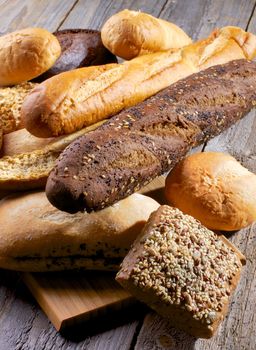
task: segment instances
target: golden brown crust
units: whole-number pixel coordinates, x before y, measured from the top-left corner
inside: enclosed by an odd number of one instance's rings
[[[61,52],[60,44],[55,36],[46,30],[41,28],[27,28],[13,32],[0,37],[0,60],[1,68],[0,85],[5,86],[18,84],[25,81],[30,80],[40,75],[51,67],[59,56]]]
[[[155,94],[176,81],[210,66],[241,58],[253,58],[256,52],[256,37],[245,32],[241,28],[225,27],[215,32],[208,38],[192,44],[178,50],[172,50],[141,56],[122,64],[112,64],[95,68],[91,67],[79,69],[56,76],[41,84],[26,98],[22,108],[22,115],[25,127],[35,136],[44,137],[56,136],[69,133],[113,115],[123,109],[136,104]],[[240,41],[241,36],[250,37],[249,41]]]
[[[6,87],[0,88],[0,118],[2,122],[3,128],[3,134],[7,134],[19,129],[23,127],[21,123],[20,112],[22,104],[25,98],[33,89],[37,84],[30,82],[26,82],[12,87]]]
[[[193,216],[199,220],[207,227],[214,230],[222,230],[229,231],[238,230],[249,225],[256,220],[256,175],[250,172],[236,161],[236,159],[227,154],[215,152],[204,152],[191,155],[183,160],[171,171],[166,180],[165,194],[168,201],[186,213]]]
[[[2,200],[0,204],[0,226],[2,227],[0,245],[0,267],[5,268],[32,271],[42,271],[84,267],[93,268],[92,263],[96,269],[99,263],[103,269],[104,259],[110,263],[112,259],[116,268],[120,260],[127,252],[131,244],[140,232],[151,212],[158,208],[158,203],[151,198],[138,194],[133,195],[126,199],[100,212],[91,214],[83,213],[72,215],[59,211],[48,202],[44,192],[36,192],[17,195],[13,195]],[[106,269],[112,268],[106,265]]]
[[[101,35],[104,46],[108,48],[112,53],[124,59],[129,60],[135,57],[146,54],[170,49],[182,47],[191,43],[191,40],[183,30],[174,24],[161,19],[156,18],[146,13],[134,11],[131,11],[126,9],[115,14],[109,18],[103,26],[101,31]]]

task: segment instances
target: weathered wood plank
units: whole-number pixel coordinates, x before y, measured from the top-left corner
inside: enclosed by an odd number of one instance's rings
[[[23,28],[30,26],[34,26],[43,27],[51,31],[56,30],[61,23],[77,1],[77,0],[62,1],[62,0],[47,1],[42,0],[38,1],[32,0],[28,0],[24,1],[20,0],[13,0],[9,1],[1,1],[0,4],[1,10],[0,33],[1,34]]]
[[[235,0],[224,1],[220,0],[193,0],[193,3],[189,0],[177,1],[168,0],[160,16],[162,18],[173,22],[181,27],[195,40],[208,36],[211,31],[216,28],[228,25],[239,26],[245,29],[254,7],[256,1],[250,0],[245,1]]]
[[[79,1],[73,10],[63,23],[61,27],[62,29],[77,27],[83,28],[100,29],[106,20],[112,15],[122,10],[127,8],[133,10],[139,10],[150,13],[153,15],[158,17],[166,1],[164,0],[153,1],[139,0],[128,1],[128,0],[117,1],[113,0],[105,0],[103,1],[99,0],[89,1],[83,0],[79,0]]]
[[[158,349],[183,350],[187,349],[202,350],[249,350],[255,349],[256,327],[256,306],[254,301],[256,296],[255,280],[256,270],[256,224],[255,226],[239,231],[230,238],[245,254],[247,258],[247,265],[243,272],[239,286],[236,293],[232,299],[232,306],[229,315],[222,324],[214,338],[210,340],[198,340],[169,326],[167,322],[153,312],[146,316],[141,330],[138,336],[135,349]],[[256,1],[248,1],[244,2],[236,1],[225,2],[221,1],[202,1],[198,0],[193,2],[193,8],[190,1],[174,2],[168,1],[162,12],[161,17],[174,22],[181,26],[185,31],[195,39],[206,36],[212,29],[226,25],[237,25],[246,29],[250,20],[249,31],[256,32],[256,15],[249,19]],[[211,150],[228,152],[232,154],[251,170],[256,172],[256,144],[255,140],[256,126],[255,111],[221,135],[209,142],[204,151]]]

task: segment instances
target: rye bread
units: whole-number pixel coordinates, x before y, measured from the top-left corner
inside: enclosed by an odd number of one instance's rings
[[[52,67],[46,72],[36,79],[38,81],[42,81],[60,73],[78,68],[90,66],[99,65],[110,63],[117,63],[117,59],[102,43],[100,31],[89,29],[66,29],[64,30],[60,30],[53,33],[57,38],[61,47],[61,55]]]
[[[62,210],[72,213],[82,210],[90,211],[104,208],[138,190],[157,176],[170,170],[192,147],[196,146],[217,135],[248,113],[256,103],[256,63],[243,60],[237,60],[225,64],[212,67],[181,80],[141,103],[123,111],[113,117],[95,131],[78,139],[68,146],[61,155],[48,179],[46,190],[48,198],[53,205]]]

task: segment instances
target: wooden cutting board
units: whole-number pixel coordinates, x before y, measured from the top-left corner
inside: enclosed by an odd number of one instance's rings
[[[114,281],[115,274],[105,272],[93,271],[86,271],[84,272],[39,273],[24,273],[23,276],[24,281],[41,307],[58,331],[62,331],[69,327],[73,326],[85,321],[96,321],[100,319],[109,312],[120,310],[135,303],[135,299]],[[164,177],[159,177],[144,188],[141,193],[148,195],[162,204],[164,203],[163,187],[164,185]]]

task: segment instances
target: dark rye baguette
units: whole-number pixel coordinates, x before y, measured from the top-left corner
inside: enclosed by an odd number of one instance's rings
[[[152,97],[134,107],[124,110],[93,132],[78,139],[68,146],[61,155],[47,182],[46,193],[50,202],[59,209],[72,213],[82,210],[90,211],[104,208],[138,190],[157,176],[169,170],[188,152],[191,147],[196,146],[217,135],[241,118],[256,104],[256,63],[243,60],[236,60],[223,65],[214,66],[203,71],[192,75],[174,84]]]

